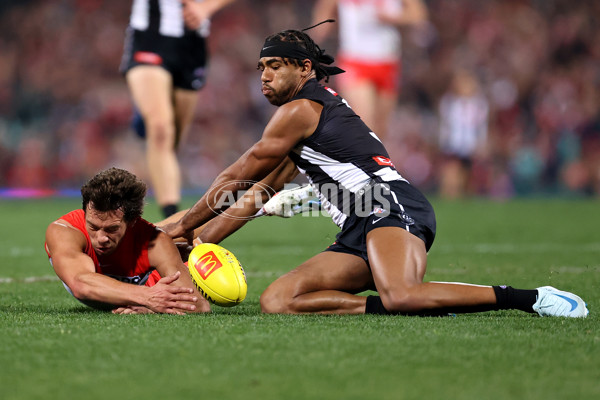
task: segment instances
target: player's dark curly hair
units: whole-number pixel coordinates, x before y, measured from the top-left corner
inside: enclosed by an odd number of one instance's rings
[[[88,205],[92,205],[95,210],[102,212],[116,211],[120,209],[124,214],[123,220],[128,223],[133,221],[142,216],[144,205],[144,200],[147,190],[147,185],[141,180],[133,174],[125,170],[113,167],[101,172],[96,175],[83,185],[81,189],[83,210],[87,211]]]
[[[318,61],[324,56],[324,51],[315,43],[311,37],[302,31],[294,30],[285,30],[272,35],[266,38],[266,41],[276,41],[291,42],[296,44],[307,50],[314,60]],[[329,74],[324,67],[318,63],[313,63],[313,68],[316,73],[318,82],[325,77],[327,82],[330,74]],[[294,58],[283,58],[296,66],[300,66],[303,60]]]

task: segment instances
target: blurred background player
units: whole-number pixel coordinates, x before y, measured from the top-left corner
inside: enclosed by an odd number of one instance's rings
[[[234,0],[207,0],[203,1],[185,0],[134,0],[129,25],[126,35],[121,70],[125,75],[136,108],[139,112],[138,121],[134,116],[134,127],[139,134],[146,137],[147,143],[146,154],[150,177],[155,197],[165,217],[174,214],[178,209],[181,197],[181,174],[177,156],[177,148],[192,121],[197,99],[197,91],[204,86],[208,56],[206,38],[209,34],[210,16]]]
[[[389,118],[397,102],[400,87],[401,67],[401,35],[400,28],[420,25],[427,21],[428,15],[426,5],[420,0],[318,0],[314,6],[313,21],[317,22],[329,18],[336,17],[339,24],[338,39],[339,43],[338,66],[347,72],[336,78],[336,87],[354,110],[381,140],[387,135]],[[321,42],[333,27],[329,23],[318,28],[313,35],[316,42]]]
[[[140,313],[161,313],[182,314],[188,312],[210,312],[210,306],[194,286],[177,248],[169,237],[153,225],[141,218],[147,186],[143,181],[127,171],[116,168],[111,168],[99,173],[81,187],[83,208],[67,213],[49,225],[46,232],[46,251],[57,276],[61,279],[69,293],[88,306],[121,314]]]
[[[457,198],[478,192],[477,187],[474,181],[473,173],[477,159],[482,159],[486,151],[488,131],[489,107],[488,101],[482,92],[476,76],[471,71],[460,69],[455,72],[448,91],[442,96],[439,107],[440,127],[440,148],[444,155],[443,163],[440,173],[440,195],[449,198]]]

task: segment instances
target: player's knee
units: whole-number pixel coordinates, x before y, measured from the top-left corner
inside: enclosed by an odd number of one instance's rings
[[[381,300],[385,309],[389,312],[393,313],[410,312],[421,310],[422,306],[419,296],[411,290],[406,290],[401,292],[400,291],[384,293],[380,293]]]
[[[175,139],[175,130],[173,125],[170,121],[160,118],[150,118],[147,123],[147,140],[150,145],[158,147],[172,147],[174,143]]]
[[[284,293],[271,285],[264,291],[260,297],[260,301],[261,311],[265,313],[273,314],[288,313],[290,312],[288,307],[289,303],[285,300],[286,298]]]

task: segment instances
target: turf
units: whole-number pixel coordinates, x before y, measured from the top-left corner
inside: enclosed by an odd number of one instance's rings
[[[291,219],[263,218],[253,222],[222,244],[234,252],[247,271],[249,287],[247,299],[235,309],[215,308],[213,314],[198,316],[120,316],[88,310],[69,296],[54,276],[43,249],[44,231],[49,221],[80,205],[76,199],[49,199],[41,200],[0,200],[0,338],[0,399],[180,399],[185,398],[238,399],[600,399],[600,334],[597,310],[600,299],[600,238],[597,233],[598,200],[518,200],[503,203],[481,200],[462,202],[434,201],[438,219],[438,234],[430,255],[427,279],[492,284],[506,284],[526,288],[551,285],[580,294],[588,303],[592,314],[584,320],[542,318],[515,311],[494,312],[450,318],[420,318],[373,316],[285,316],[260,314],[258,301],[260,293],[272,280],[331,243],[337,230],[328,218],[298,217]],[[146,218],[157,220],[156,207],[150,203]]]

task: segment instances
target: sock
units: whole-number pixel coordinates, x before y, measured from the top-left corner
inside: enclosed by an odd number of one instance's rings
[[[531,313],[535,312],[532,307],[537,299],[538,291],[535,289],[531,290],[515,289],[510,286],[492,286],[497,300],[497,309],[516,309]]]
[[[178,212],[178,205],[176,204],[170,204],[162,207],[162,212],[165,218],[167,218],[172,215]]]

